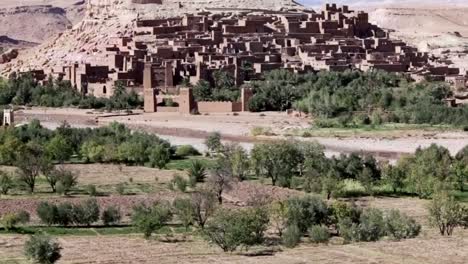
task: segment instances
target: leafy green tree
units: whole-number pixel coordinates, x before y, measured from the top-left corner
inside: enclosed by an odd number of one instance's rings
[[[119,145],[117,149],[118,155],[120,161],[125,163],[132,164],[142,165],[146,159],[146,152],[145,154],[146,149],[143,143],[136,140],[132,141],[128,141],[123,143]],[[158,145],[155,149],[151,150],[150,154],[150,158],[153,154],[154,150],[158,148]]]
[[[65,195],[69,192],[71,188],[77,185],[77,176],[72,172],[68,170],[67,170],[63,167],[58,167],[60,168],[55,168],[51,170],[45,174],[45,177],[51,188],[53,192],[57,192],[57,184],[60,184],[61,189],[61,193]]]
[[[96,162],[100,162],[102,161],[104,157],[105,149],[104,145],[100,144],[93,140],[92,140],[84,142],[81,146],[80,151],[81,156],[83,157],[86,162],[92,162],[92,163]]]
[[[150,151],[149,160],[151,167],[156,167],[163,170],[170,161],[170,153],[168,149],[164,146],[160,144],[158,145],[157,145]]]
[[[464,187],[466,182],[468,182],[468,163],[461,161],[458,160],[453,163],[451,175],[452,180],[455,184],[456,187],[459,191],[464,192]]]
[[[18,151],[19,151],[23,148],[23,144],[16,136],[12,135],[9,133],[7,133],[2,141],[2,143],[0,146],[0,163],[3,164],[7,165],[11,165],[15,163],[18,156]],[[7,130],[8,132],[13,130]]]
[[[234,86],[234,79],[228,72],[219,70],[213,73],[213,77],[215,86],[217,89],[225,89],[230,88]]]
[[[240,245],[249,246],[259,244],[263,242],[263,235],[267,228],[268,222],[268,216],[263,209],[250,209],[236,210],[220,209],[209,223],[205,231],[205,233],[211,242],[218,246],[225,252],[234,252]]]
[[[246,180],[250,165],[250,161],[246,151],[239,145],[231,144],[233,145],[224,145],[222,153],[224,155],[227,161],[227,165],[229,166],[231,171],[232,171],[233,177],[240,181]]]
[[[50,170],[52,166],[50,160],[45,157],[43,147],[35,143],[28,144],[21,152],[19,157],[15,163],[18,168],[17,175],[18,181],[26,186],[31,193],[33,193],[35,188],[36,182],[37,177],[42,173],[47,174]]]
[[[69,160],[73,153],[73,148],[66,138],[60,135],[56,135],[58,136],[53,137],[47,144],[45,148],[46,149],[46,153],[54,160],[59,161],[57,162],[62,163],[65,161]]]
[[[363,211],[360,218],[359,233],[359,241],[375,241],[379,239],[385,235],[385,222],[383,217],[383,213],[379,210],[375,209],[368,209]]]
[[[391,186],[392,189],[394,193],[403,188],[405,185],[406,176],[405,171],[402,170],[400,166],[395,166],[389,164],[383,167],[383,178],[384,182]],[[400,161],[400,165],[404,162]]]
[[[212,134],[211,132],[205,140],[205,144],[208,150],[213,153],[221,151],[223,146],[221,142],[221,134],[218,132],[213,132]]]
[[[284,231],[287,227],[288,223],[289,208],[287,203],[282,201],[278,201],[273,203],[270,205],[270,213],[269,211],[270,218],[270,222],[280,237],[282,237]]]
[[[376,183],[377,183],[376,179],[372,177],[372,171],[368,168],[364,168],[357,178],[358,180],[362,185],[365,189],[368,194],[373,194],[373,188]]]
[[[452,161],[452,157],[447,149],[433,144],[429,148],[423,149],[417,149],[411,161],[411,165],[409,167],[409,173],[407,178],[408,186],[411,190],[422,198],[430,197],[433,193],[436,187],[438,187],[449,179],[450,173],[450,169]]]
[[[358,223],[354,222],[351,218],[342,218],[338,224],[339,234],[347,241],[376,241],[386,235],[386,229],[384,217],[382,211],[372,208],[364,210],[360,216]]]
[[[143,232],[145,239],[149,239],[153,233],[163,227],[166,223],[172,219],[172,213],[168,206],[164,204],[155,204],[151,206],[140,205],[134,208],[132,216],[132,223],[139,231]]]
[[[300,155],[296,145],[290,142],[284,141],[270,143],[256,144],[251,153],[252,161],[252,165],[257,176],[262,177],[270,178],[274,187],[278,184],[284,187],[289,187],[294,174],[297,170],[299,161],[298,158]]]
[[[336,201],[331,204],[331,205],[329,209],[330,211],[330,224],[334,225],[336,227],[339,223],[343,223],[345,220],[349,220],[350,224],[354,223],[358,224],[360,222],[360,218],[362,213],[362,209],[358,207],[353,204],[349,204],[345,202],[340,201]],[[339,228],[337,228],[338,230],[337,231],[339,232]]]
[[[291,108],[293,106],[294,102],[304,97],[308,89],[307,82],[316,78],[312,75],[298,75],[286,70],[276,70],[265,74],[264,77],[264,81],[258,81],[252,83],[254,94],[253,98],[249,102],[249,109],[254,112],[267,111],[284,111]]]
[[[32,260],[37,263],[44,264],[52,264],[58,261],[61,257],[60,253],[62,248],[60,246],[56,241],[51,240],[48,236],[40,235],[32,235],[26,242],[24,247],[24,251],[27,258]]]
[[[287,200],[288,212],[288,226],[297,226],[302,233],[304,233],[313,225],[317,225],[326,224],[329,220],[329,210],[327,204],[322,200],[318,197],[314,196],[306,196],[301,198],[294,197]]]
[[[320,178],[321,187],[323,194],[324,192],[328,200],[329,200],[334,196],[335,196],[341,192],[341,191],[344,187],[344,182],[338,178],[336,171],[332,170],[330,170],[326,175]]]
[[[440,193],[436,195],[435,194],[428,208],[429,214],[429,219],[432,226],[438,227],[441,235],[451,236],[455,228],[463,225],[464,214],[466,211],[462,205],[454,199],[454,197],[449,195],[445,193]]]
[[[64,169],[59,169],[54,172],[55,176],[54,176],[57,180],[57,192],[63,195],[68,195],[68,194],[78,183],[78,176],[71,171]]]

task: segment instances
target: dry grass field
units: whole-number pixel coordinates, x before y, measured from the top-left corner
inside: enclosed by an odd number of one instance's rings
[[[321,263],[332,264],[358,263],[369,264],[373,263],[390,264],[463,264],[468,263],[468,230],[457,230],[456,235],[449,238],[439,236],[435,230],[428,227],[426,222],[422,221],[423,230],[419,238],[400,241],[384,241],[369,243],[358,243],[342,245],[338,241],[332,242],[328,245],[313,245],[306,242],[294,249],[280,249],[272,255],[260,256],[249,256],[243,252],[231,254],[223,253],[216,248],[211,246],[198,237],[186,237],[184,241],[175,243],[163,242],[158,240],[146,241],[140,235],[92,236],[66,236],[57,238],[63,248],[63,257],[58,263],[114,263],[118,264],[135,263],[160,263],[164,264],[187,263],[231,263],[254,264],[258,263],[281,264]],[[406,198],[365,198],[356,200],[359,204],[385,209],[397,208],[415,217],[419,221],[426,217],[425,202],[416,199]],[[22,254],[22,247],[27,237],[18,235],[0,235],[0,263],[28,263]]]

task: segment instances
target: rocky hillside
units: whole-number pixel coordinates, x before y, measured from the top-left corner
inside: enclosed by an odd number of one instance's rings
[[[0,36],[5,36],[11,39],[18,41],[18,47],[22,48],[21,44],[25,42],[32,43],[41,43],[53,36],[58,34],[82,20],[84,13],[84,1],[74,3],[65,5],[60,3],[58,6],[48,5],[37,5],[40,4],[55,4],[55,1],[37,0],[14,1],[16,5],[21,4],[29,4],[24,6],[15,6],[13,1],[5,0],[0,1]]]
[[[370,20],[374,23],[384,28],[393,30],[392,36],[403,40],[417,47],[422,51],[427,51],[446,59],[450,60],[457,66],[468,70],[468,18],[466,15],[468,12],[468,8],[450,8],[439,6],[398,8],[394,7],[388,8],[378,8],[370,12]]]

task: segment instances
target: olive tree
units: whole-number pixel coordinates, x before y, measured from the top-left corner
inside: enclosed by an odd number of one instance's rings
[[[268,227],[269,219],[267,211],[262,208],[254,208],[250,209],[233,210],[225,209],[220,209],[209,223],[205,231],[205,233],[210,241],[220,247],[225,252],[231,252],[236,250],[240,246],[244,246],[246,247],[261,244],[264,238],[264,233]]]
[[[35,143],[31,143],[26,146],[21,152],[18,157],[15,163],[16,167],[18,168],[17,173],[18,181],[26,186],[31,193],[33,193],[35,188],[37,176],[38,178],[40,174],[47,174],[51,170],[52,166],[50,160],[46,156],[43,149],[39,144]]]
[[[202,229],[204,229],[207,222],[213,215],[216,211],[217,207],[216,195],[210,191],[201,189],[191,194],[191,201],[192,205],[191,206],[193,219],[196,224]]]
[[[460,203],[456,201],[454,197],[449,195],[445,193],[441,193],[434,196],[428,208],[429,214],[429,219],[432,226],[438,227],[440,234],[443,235],[451,236],[455,228],[464,224],[463,220],[466,216],[467,211]]]
[[[172,219],[172,213],[168,205],[161,203],[157,203],[152,206],[140,205],[134,208],[133,213],[131,218],[133,224],[139,231],[143,232],[145,238],[149,239],[153,233],[163,227],[166,223]]]
[[[278,184],[284,187],[289,187],[291,183],[291,180],[294,174],[298,169],[299,161],[301,156],[299,151],[294,143],[286,141],[280,141],[278,142],[256,144],[253,149],[251,154],[252,158],[252,165],[255,172],[258,177],[263,177],[270,178],[274,187]]]
[[[227,165],[229,166],[232,173],[233,177],[240,181],[246,180],[250,165],[248,154],[242,146],[235,144],[227,144],[229,145],[224,145],[222,153],[225,157],[227,161]]]
[[[208,185],[211,191],[215,194],[220,205],[223,201],[223,193],[231,189],[234,179],[231,168],[229,166],[229,160],[225,157],[219,157],[216,163],[215,167],[212,172],[208,179]]]

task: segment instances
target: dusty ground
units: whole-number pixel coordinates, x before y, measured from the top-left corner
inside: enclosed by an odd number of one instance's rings
[[[432,264],[463,264],[468,262],[468,230],[457,230],[456,235],[450,238],[442,238],[433,230],[424,225],[423,231],[419,238],[399,242],[389,241],[382,241],[374,243],[361,243],[345,245],[324,245],[316,246],[306,243],[295,249],[285,249],[271,256],[251,257],[240,254],[225,254],[197,238],[189,238],[186,242],[172,243],[165,243],[157,241],[147,242],[137,235],[125,236],[72,237],[63,237],[57,238],[63,248],[63,258],[59,263],[166,263],[252,263],[287,264],[316,263],[339,264],[350,263],[369,264],[373,263],[390,264],[404,263],[417,264],[423,263]],[[425,217],[424,202],[414,199],[383,199],[365,198],[357,202],[384,209],[393,208],[398,208],[417,218]],[[22,247],[26,237],[14,235],[0,235],[0,263],[27,263],[22,255]]]

